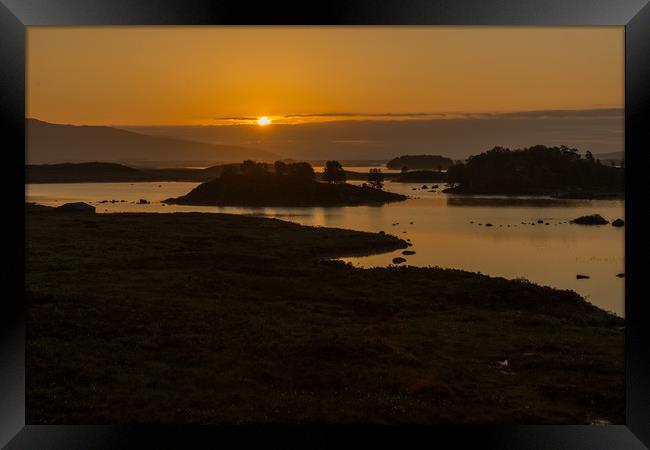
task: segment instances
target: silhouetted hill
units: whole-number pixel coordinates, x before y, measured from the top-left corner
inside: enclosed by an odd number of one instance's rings
[[[26,179],[27,183],[63,183],[86,182],[116,182],[127,181],[131,182],[142,181],[153,181],[153,177],[142,170],[115,163],[95,162],[88,163],[74,163],[31,165],[26,165]]]
[[[137,168],[115,163],[99,162],[90,162],[86,163],[74,163],[31,165],[26,165],[26,183],[68,183],[91,182],[136,182],[159,181],[205,181],[218,177],[224,168],[230,165],[217,165],[203,169],[175,168],[163,168],[159,169]]]
[[[261,170],[253,173],[238,173],[228,172],[213,180],[201,184],[184,196],[165,200],[165,203],[176,204],[206,205],[259,206],[339,206],[346,205],[379,204],[395,201],[406,200],[406,196],[367,187],[361,187],[343,183],[339,184],[324,183],[316,181],[312,178],[287,174],[280,174]]]
[[[444,191],[452,193],[521,195],[550,194],[558,194],[565,195],[569,193],[583,196],[591,196],[595,193],[622,193],[624,189],[624,169],[609,166],[601,163],[588,152],[584,158],[579,154],[577,149],[565,147],[547,147],[539,145],[528,148],[515,150],[499,147],[471,157],[464,163],[458,163],[450,167],[447,172],[448,182],[456,185]]]
[[[453,164],[452,159],[439,155],[404,155],[392,159],[386,163],[386,167],[390,169],[401,169],[406,166],[409,170],[418,169],[446,169]]]
[[[219,162],[230,161],[240,161],[245,159],[266,160],[276,160],[278,156],[267,151],[231,145],[210,144],[169,137],[156,137],[106,126],[80,126],[53,124],[34,119],[27,119],[27,161],[31,164],[62,162],[108,161],[112,162],[127,161],[165,161],[190,160]]]

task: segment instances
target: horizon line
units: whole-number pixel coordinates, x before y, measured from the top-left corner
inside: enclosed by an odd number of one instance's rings
[[[349,122],[390,122],[455,120],[513,118],[533,118],[564,117],[568,116],[593,118],[598,117],[604,117],[624,113],[625,107],[600,107],[596,108],[585,108],[523,110],[500,112],[460,112],[456,111],[436,112],[386,113],[363,113],[355,112],[333,113],[314,113],[275,115],[265,115],[278,120],[297,118],[348,118],[340,119],[294,123],[275,123],[274,126],[287,125],[293,126],[320,123]],[[183,123],[173,124],[134,124],[104,123],[98,124],[53,122],[33,116],[25,116],[26,121],[30,119],[52,124],[75,126],[101,126],[118,128],[127,127],[131,128],[146,127],[206,127],[229,126],[256,126],[256,122],[261,116],[231,116],[215,117],[208,120],[212,120],[238,122],[227,124],[206,123],[200,124]],[[404,118],[416,118],[411,120]]]

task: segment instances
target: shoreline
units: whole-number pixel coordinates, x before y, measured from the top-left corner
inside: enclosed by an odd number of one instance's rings
[[[151,214],[147,213],[102,214],[48,213],[27,213],[27,369],[27,420],[31,423],[95,423],[120,419],[135,423],[411,423],[556,423],[589,423],[601,419],[624,424],[624,320],[595,307],[574,292],[453,269],[405,267],[360,269],[322,257],[354,251],[375,251],[387,245],[405,245],[401,239],[384,234],[301,225],[277,219],[210,213]],[[584,383],[585,369],[589,369],[590,383]]]

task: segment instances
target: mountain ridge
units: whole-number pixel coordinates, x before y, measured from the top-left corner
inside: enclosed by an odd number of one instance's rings
[[[107,126],[56,124],[33,118],[26,118],[27,164],[42,164],[56,162],[91,162],[99,160],[109,162],[123,162],[129,160],[154,161],[175,161],[181,159],[188,161],[201,161],[222,162],[241,161],[245,159],[264,160],[275,160],[281,158],[277,154],[260,149],[233,145],[224,145],[200,142],[184,138],[148,135],[144,133]]]

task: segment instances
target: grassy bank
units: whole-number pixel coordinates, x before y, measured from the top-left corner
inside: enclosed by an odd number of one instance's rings
[[[27,423],[365,423],[589,423],[598,419],[624,423],[624,323],[587,303],[575,293],[454,270],[409,267],[358,269],[323,257],[406,246],[404,242],[387,235],[301,226],[277,220],[215,214],[137,214],[73,215],[46,211],[27,214]]]

